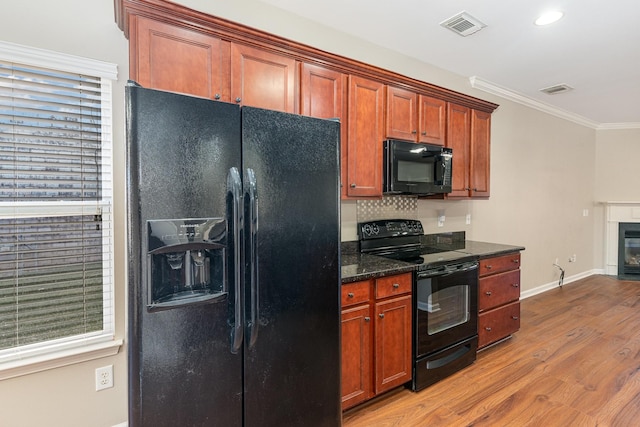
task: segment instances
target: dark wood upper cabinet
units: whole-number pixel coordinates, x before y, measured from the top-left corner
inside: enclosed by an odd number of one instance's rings
[[[470,153],[470,181],[472,192],[471,197],[490,197],[490,145],[491,123],[491,114],[481,111],[471,110]]]
[[[199,32],[138,16],[131,20],[130,78],[145,87],[209,98],[229,101],[229,44],[216,37]]]
[[[296,112],[295,94],[296,82],[296,60],[286,55],[282,55],[257,48],[236,43],[231,43],[231,91],[232,101],[244,105],[292,113]]]
[[[453,149],[452,176],[452,192],[447,195],[449,197],[468,197],[470,189],[469,176],[470,146],[470,108],[451,103],[448,105],[447,120],[447,135],[446,146]]]
[[[441,99],[423,95],[419,95],[418,102],[419,131],[418,136],[418,142],[429,143],[439,145],[445,145],[446,139],[446,121],[447,103]]]
[[[417,142],[418,138],[418,130],[417,93],[396,87],[387,86],[387,102],[386,109],[387,113],[386,120],[386,134],[387,138],[404,140]]]
[[[347,185],[346,194],[351,197],[382,197],[382,150],[384,135],[384,84],[357,76],[350,75],[349,82],[348,122],[346,180],[342,185]]]

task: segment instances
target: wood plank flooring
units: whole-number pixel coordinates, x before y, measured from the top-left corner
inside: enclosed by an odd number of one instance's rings
[[[378,399],[343,413],[343,427],[440,426],[537,426],[541,427],[594,426],[640,426],[640,281],[620,281],[610,276],[595,275],[523,300],[521,308],[521,329],[510,339],[481,352],[473,365],[418,393],[402,388],[394,390]]]

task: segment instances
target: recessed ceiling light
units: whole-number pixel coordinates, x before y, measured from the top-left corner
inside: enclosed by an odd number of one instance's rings
[[[559,11],[551,11],[545,13],[538,18],[536,19],[534,23],[539,26],[547,25],[557,21],[563,17],[563,13]]]

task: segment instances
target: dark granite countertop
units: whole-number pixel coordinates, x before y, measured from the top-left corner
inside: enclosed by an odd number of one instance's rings
[[[413,271],[417,265],[405,262],[372,255],[361,254],[353,249],[358,247],[351,242],[344,242],[343,247],[341,270],[342,283],[346,283],[378,277]],[[440,242],[427,246],[437,254],[437,250],[447,251],[447,259],[456,260],[450,256],[457,252],[463,258],[473,255],[480,259],[524,250],[524,247],[486,242],[465,240],[459,241]]]

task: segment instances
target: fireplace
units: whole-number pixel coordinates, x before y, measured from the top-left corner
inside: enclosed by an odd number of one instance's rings
[[[634,223],[620,222],[618,236],[618,278],[628,280],[640,280],[640,223]]]

